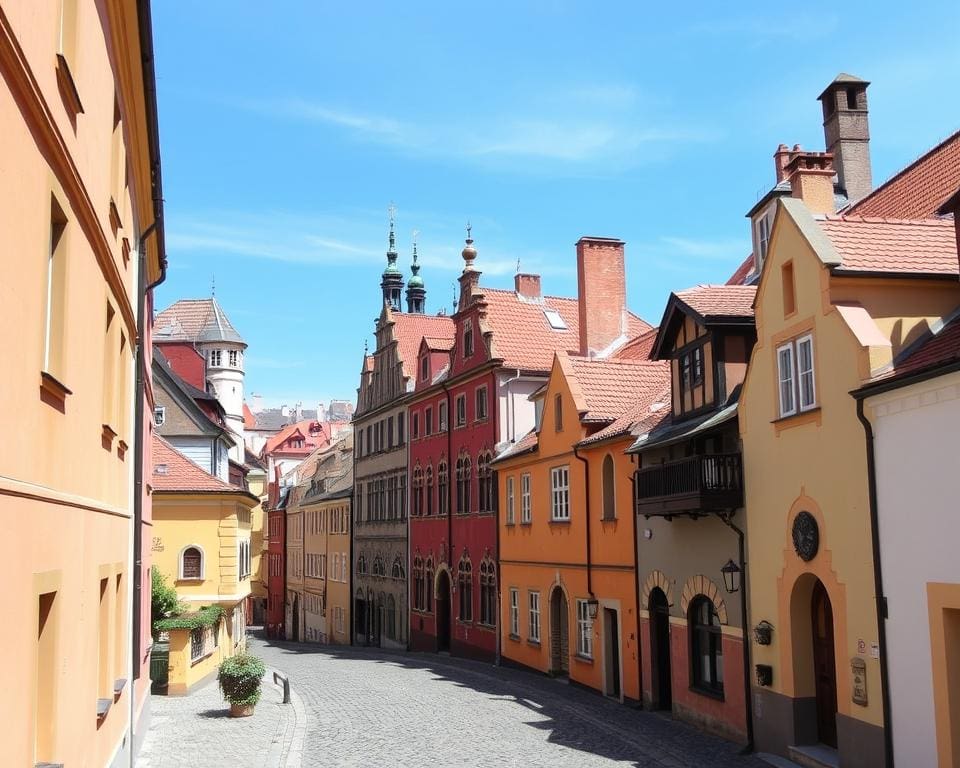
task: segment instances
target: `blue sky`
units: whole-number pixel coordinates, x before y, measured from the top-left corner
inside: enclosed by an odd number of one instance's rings
[[[725,280],[750,250],[745,213],[773,181],[773,152],[779,142],[824,149],[818,93],[842,70],[868,80],[874,181],[882,180],[960,127],[960,102],[949,89],[960,69],[960,6],[956,2],[788,4],[701,4],[598,3],[422,3],[246,2],[208,0],[202,3],[156,2],[154,8],[169,273],[156,301],[161,309],[179,298],[208,296],[214,274],[217,297],[247,342],[247,393],[260,392],[268,405],[355,397],[363,349],[380,306],[379,277],[385,263],[388,204],[396,204],[400,263],[409,268],[412,230],[417,230],[430,311],[450,305],[467,219],[471,220],[486,285],[511,287],[518,259],[522,270],[541,273],[548,294],[576,295],[574,242],[583,234],[620,237],[627,242],[628,298],[631,308],[656,324],[670,290]]]

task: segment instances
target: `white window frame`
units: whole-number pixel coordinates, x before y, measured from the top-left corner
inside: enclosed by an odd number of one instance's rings
[[[515,480],[514,476],[509,476],[506,480],[506,524],[511,525],[515,524]]]
[[[528,591],[528,640],[540,643],[541,615],[540,591]]]
[[[510,634],[514,637],[519,637],[519,589],[511,587],[509,591],[510,597]]]
[[[576,599],[578,636],[577,639],[577,654],[586,658],[593,658],[593,621],[589,615],[589,601],[582,599]]]
[[[767,212],[758,219],[757,226],[757,239],[759,259],[757,264],[758,272],[760,271],[769,251],[769,244],[772,227],[771,214]]]
[[[569,469],[569,465],[551,468],[551,521],[560,521],[565,522],[570,520]]]
[[[521,476],[521,523],[532,523],[531,477],[530,473],[523,473]]]
[[[218,350],[211,350],[210,355],[210,367],[221,367],[222,357],[221,350],[217,349]]]
[[[165,423],[165,406],[155,406],[154,411],[154,427],[162,427]]]
[[[809,333],[798,338],[795,343],[796,359],[795,371],[797,382],[797,402],[801,412],[812,410],[817,406],[813,335]],[[809,344],[809,369],[805,371],[801,369],[801,346]],[[811,398],[809,402],[805,403],[803,381],[808,374]]]
[[[817,409],[817,395],[813,333],[807,333],[777,347],[777,369],[778,401],[780,418],[784,418],[812,410]],[[800,370],[800,348],[809,344],[809,369]],[[810,399],[804,400],[803,377],[809,377]],[[786,407],[784,396],[784,386],[789,386],[790,400],[789,407]],[[784,378],[784,354],[790,366],[790,376]]]
[[[781,419],[797,414],[795,355],[792,341],[781,345],[776,348],[776,356],[779,414]],[[790,368],[789,374],[785,377],[784,366],[784,353]],[[790,401],[788,405],[785,401],[785,391],[789,391]]]

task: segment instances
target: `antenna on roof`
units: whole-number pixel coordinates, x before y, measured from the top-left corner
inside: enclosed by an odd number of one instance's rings
[[[521,265],[521,261],[519,257],[518,256],[516,268],[516,272],[519,274],[520,273]]]
[[[211,296],[214,297],[215,295],[215,275],[216,274],[212,275],[211,284]]]

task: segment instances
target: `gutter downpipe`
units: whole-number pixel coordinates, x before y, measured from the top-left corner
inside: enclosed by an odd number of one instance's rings
[[[356,605],[353,593],[354,582],[353,577],[355,564],[354,557],[354,542],[356,518],[359,507],[356,501],[357,494],[356,470],[358,455],[356,433],[356,427],[353,426],[354,434],[352,458],[352,475],[353,479],[351,493],[350,528],[349,550],[350,554],[350,579],[348,585],[350,614],[351,618],[349,630],[350,647],[355,645],[355,632],[354,628],[357,617],[354,616]]]
[[[452,539],[453,491],[454,484],[451,480],[451,469],[454,465],[452,458],[452,434],[454,414],[452,408],[452,393],[446,382],[441,382],[441,387],[446,394],[447,414],[447,492],[448,496],[447,515],[447,556],[448,578],[449,583],[448,590],[449,609],[447,619],[450,624],[450,643],[452,647],[453,633],[453,626],[452,594],[454,582],[452,576],[452,556],[453,552]],[[439,628],[434,620],[437,646],[439,650]],[[439,613],[435,608],[435,616]]]
[[[634,536],[633,549],[635,580],[635,615],[637,631],[636,638],[638,669],[638,690],[639,708],[643,710],[643,671],[641,651],[642,647],[641,629],[639,611],[640,613],[640,593],[641,587],[639,565],[639,517],[635,510],[636,488],[636,472],[634,471],[630,476],[631,488],[631,513],[634,524]],[[636,462],[637,454],[630,454],[632,464]]]
[[[499,481],[499,470],[494,470],[494,484],[497,494],[496,503],[496,537],[495,542],[497,555],[496,566],[498,618],[496,640],[495,665],[500,667],[502,652],[502,634],[503,622],[501,576],[500,559]],[[505,381],[506,393],[509,403],[509,408],[507,412],[509,419],[508,437],[512,445],[515,441],[515,415],[514,402],[511,396],[510,385],[521,377],[521,371],[518,367],[515,376]]]
[[[585,506],[586,518],[586,562],[587,590],[591,600],[595,598],[592,588],[591,559],[591,538],[590,515],[591,504],[590,503],[590,482],[589,465],[588,461],[579,454],[578,446],[574,444],[574,457],[584,464],[585,480],[585,494],[586,502]]]
[[[881,694],[884,723],[884,749],[887,768],[894,768],[893,738],[891,716],[886,635],[886,621],[888,617],[887,602],[883,589],[876,482],[876,472],[874,446],[875,439],[871,421],[865,416],[863,395],[855,396],[857,404],[857,416],[864,429],[868,479],[868,490],[876,604],[878,630],[879,658],[881,677]]]

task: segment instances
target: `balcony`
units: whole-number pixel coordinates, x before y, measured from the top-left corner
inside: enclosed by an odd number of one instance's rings
[[[647,517],[654,516],[692,515],[739,508],[743,506],[743,489],[741,453],[726,454],[700,455],[639,469],[636,474],[636,513]]]

